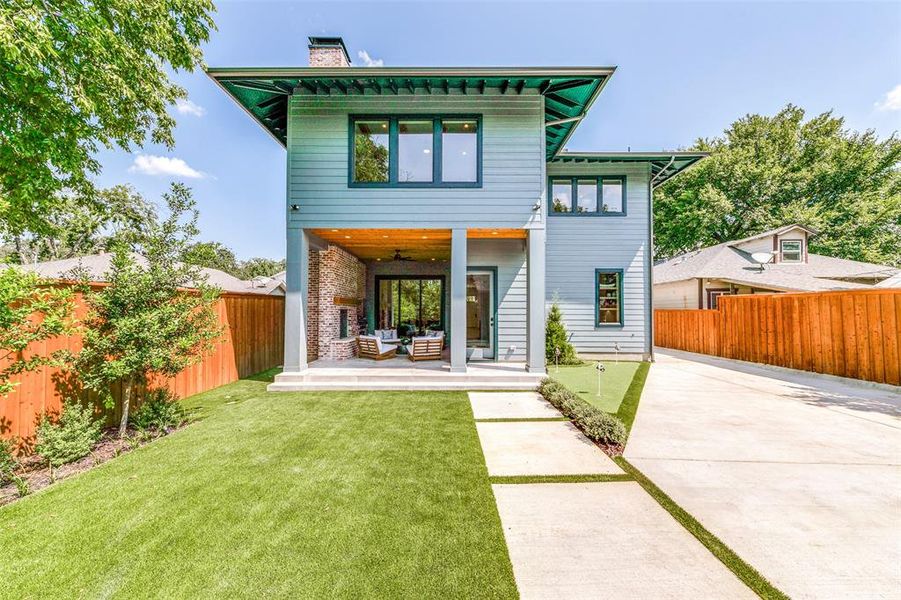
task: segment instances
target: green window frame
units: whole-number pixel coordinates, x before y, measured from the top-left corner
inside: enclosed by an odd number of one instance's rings
[[[482,159],[483,155],[482,144],[483,133],[482,114],[389,114],[361,114],[349,116],[348,139],[348,187],[353,188],[482,188]],[[389,126],[388,163],[388,181],[368,182],[355,181],[355,124],[359,121],[388,121]],[[442,137],[443,133],[442,124],[445,121],[462,121],[471,120],[476,122],[476,181],[444,181],[442,171],[443,166]],[[399,122],[404,121],[427,121],[432,121],[432,181],[399,181],[399,158],[398,154],[399,134]]]
[[[579,175],[573,176],[567,175],[565,176],[549,176],[547,186],[549,200],[548,205],[548,216],[593,217],[620,217],[627,216],[626,194],[627,186],[627,177],[623,175]],[[603,211],[603,187],[605,183],[618,183],[621,187],[621,211]],[[590,182],[594,185],[596,194],[595,209],[591,211],[580,211],[578,204],[579,195],[578,191],[580,182]],[[570,186],[570,200],[568,205],[555,206],[553,195],[554,184]]]
[[[611,269],[597,268],[595,272],[594,282],[595,292],[595,327],[620,327],[624,326],[623,305],[623,279],[624,273],[623,269]],[[616,316],[616,321],[603,320],[602,313],[609,316],[613,312]],[[613,275],[613,284],[609,280],[609,275]]]

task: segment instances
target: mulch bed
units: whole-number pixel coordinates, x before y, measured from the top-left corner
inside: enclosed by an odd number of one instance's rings
[[[50,471],[45,460],[34,454],[20,458],[16,474],[27,482],[28,494],[36,492],[62,480],[93,468],[120,455],[131,451],[176,430],[170,428],[161,435],[155,434],[149,437],[141,437],[136,430],[129,429],[125,438],[118,438],[118,428],[109,428],[103,431],[101,439],[94,447],[90,454],[78,460],[54,469],[54,476],[51,480]],[[0,488],[0,506],[12,503],[21,498],[16,483],[6,482]]]

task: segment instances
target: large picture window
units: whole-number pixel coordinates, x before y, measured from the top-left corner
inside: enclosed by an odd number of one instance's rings
[[[349,187],[481,187],[481,116],[435,116],[405,115],[379,117],[359,116],[350,118],[352,137],[349,165]]]
[[[626,176],[596,176],[562,177],[554,176],[549,179],[548,188],[551,199],[549,206],[549,214],[559,216],[626,216]]]
[[[623,326],[623,271],[618,269],[595,269],[595,290],[596,298],[595,323],[597,327],[610,326]]]
[[[444,278],[440,276],[376,276],[376,329],[397,329],[399,334],[405,337],[431,330],[444,330]]]

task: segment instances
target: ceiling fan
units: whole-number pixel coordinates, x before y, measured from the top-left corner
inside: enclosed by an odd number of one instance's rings
[[[402,256],[401,254],[401,250],[399,249],[395,249],[395,253],[393,257],[394,262],[395,261],[415,261],[415,259],[409,256]]]

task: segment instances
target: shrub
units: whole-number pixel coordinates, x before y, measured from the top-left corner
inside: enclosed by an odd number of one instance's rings
[[[42,418],[37,428],[35,449],[36,453],[46,459],[52,468],[71,462],[89,454],[95,443],[101,438],[101,423],[94,419],[91,409],[72,402],[66,402],[63,407],[58,418],[54,420],[46,415]]]
[[[569,341],[567,332],[562,320],[562,313],[556,300],[554,300],[547,318],[546,325],[546,359],[549,364],[572,365],[578,365],[583,363],[577,355],[573,346]],[[560,353],[559,357],[556,357],[556,351],[559,347]]]
[[[0,439],[0,484],[11,478],[17,463],[15,456],[14,444],[12,440],[8,440]]]
[[[555,407],[565,416],[571,419],[588,437],[597,442],[612,445],[624,445],[627,435],[625,426],[620,419],[584,401],[576,394],[557,381],[547,378],[539,384],[539,392]]]
[[[131,417],[131,423],[137,429],[143,432],[151,430],[161,432],[180,426],[186,419],[185,411],[174,394],[166,388],[159,388],[149,391],[146,395],[144,401]]]
[[[612,445],[620,446],[625,444],[627,436],[626,428],[622,421],[613,415],[597,409],[595,409],[577,418],[577,424],[588,437],[596,441]]]

